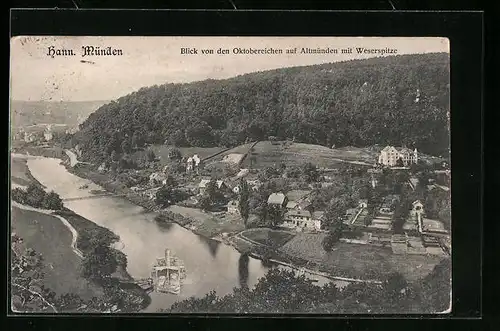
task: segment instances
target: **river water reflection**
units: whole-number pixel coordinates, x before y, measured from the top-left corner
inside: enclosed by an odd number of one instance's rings
[[[202,297],[213,289],[220,295],[230,293],[234,287],[244,286],[253,287],[269,268],[259,260],[242,255],[232,247],[197,235],[176,224],[166,226],[157,224],[154,220],[154,215],[122,198],[112,197],[104,197],[92,199],[67,201],[65,206],[80,215],[110,230],[119,235],[121,242],[116,246],[128,256],[128,272],[135,278],[149,277],[151,268],[157,257],[161,257],[168,246],[185,264],[187,276],[180,295],[161,294],[151,293],[152,303],[144,312],[156,312],[161,308],[167,308],[174,302],[193,296]],[[97,188],[95,184],[70,173],[60,164],[60,160],[45,158],[28,159],[28,166],[33,176],[50,190],[54,190],[64,199],[91,195],[90,190]],[[89,185],[87,189],[80,189],[83,184]]]

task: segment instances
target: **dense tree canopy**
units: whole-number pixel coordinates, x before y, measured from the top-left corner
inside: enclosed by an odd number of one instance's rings
[[[285,313],[289,312],[336,313],[390,313],[417,312],[421,313],[442,312],[448,308],[450,300],[450,259],[445,259],[435,267],[433,271],[423,279],[411,284],[399,273],[394,273],[385,279],[381,285],[364,283],[353,283],[348,285],[340,292],[332,282],[321,287],[313,284],[311,280],[301,276],[296,276],[293,272],[276,268],[272,269],[262,278],[252,290],[247,287],[233,289],[233,293],[221,297],[217,296],[215,292],[211,292],[202,298],[191,298],[177,302],[164,312],[175,313],[189,312],[194,313],[220,312],[243,313]]]
[[[448,119],[449,103],[449,58],[447,54],[422,54],[368,59],[267,71],[243,75],[225,80],[208,80],[185,84],[167,84],[145,88],[102,106],[85,121],[76,135],[76,140],[83,148],[84,158],[97,161],[110,156],[113,151],[120,153],[147,143],[170,143],[179,146],[234,146],[250,140],[266,140],[270,137],[294,139],[301,142],[332,146],[387,144],[413,146],[426,153],[436,155],[447,155],[449,147]]]

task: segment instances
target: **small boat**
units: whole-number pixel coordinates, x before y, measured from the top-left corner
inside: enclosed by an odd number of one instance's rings
[[[86,184],[83,185],[78,188],[81,189],[87,189],[88,187],[88,185]]]
[[[164,257],[157,258],[156,262],[152,268],[151,277],[153,284],[153,288],[155,292],[176,294],[180,294],[181,286],[186,276],[184,263],[174,255],[166,248]]]

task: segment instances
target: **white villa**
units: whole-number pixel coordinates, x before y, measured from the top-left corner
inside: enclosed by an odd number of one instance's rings
[[[416,164],[418,161],[418,153],[416,147],[413,151],[405,147],[404,147],[399,150],[392,146],[386,146],[380,153],[378,160],[378,163],[383,165],[392,167],[396,166],[399,159],[400,159],[405,167],[411,164]]]
[[[201,160],[197,154],[196,154],[191,157],[188,158],[186,162],[186,172],[190,172],[198,168],[200,164]]]
[[[304,210],[289,210],[285,215],[283,225],[285,227],[294,229],[298,231],[317,231],[321,230],[321,221],[324,213],[320,211],[312,213],[308,211]]]

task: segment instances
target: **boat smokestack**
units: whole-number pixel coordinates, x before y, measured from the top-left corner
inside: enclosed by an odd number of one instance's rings
[[[165,258],[166,266],[169,267],[171,266],[170,259],[170,251],[171,250],[167,249],[165,251]]]

